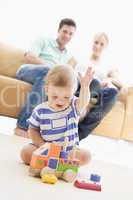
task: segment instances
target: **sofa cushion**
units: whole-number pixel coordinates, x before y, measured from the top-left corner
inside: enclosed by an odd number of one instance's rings
[[[0,43],[0,75],[3,75],[11,77],[16,77],[16,72],[19,67],[24,63],[24,51],[15,47],[11,45],[8,45]]]

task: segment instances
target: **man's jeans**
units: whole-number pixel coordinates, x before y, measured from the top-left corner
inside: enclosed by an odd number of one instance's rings
[[[34,108],[39,104],[45,101],[46,96],[44,91],[45,79],[44,79],[50,69],[49,66],[42,65],[26,64],[24,65],[22,65],[17,72],[16,77],[18,79],[29,83],[32,84],[32,89],[30,93],[28,94],[26,103],[19,114],[17,122],[17,126],[24,129],[27,129],[28,127],[27,119],[29,118]]]

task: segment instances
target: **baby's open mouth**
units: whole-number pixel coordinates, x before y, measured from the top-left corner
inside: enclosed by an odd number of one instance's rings
[[[64,106],[62,105],[56,104],[57,107],[62,108]]]

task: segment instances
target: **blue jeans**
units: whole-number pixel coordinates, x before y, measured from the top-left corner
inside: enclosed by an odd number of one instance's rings
[[[45,79],[44,79],[50,69],[49,66],[42,65],[26,64],[24,65],[22,65],[17,72],[16,77],[18,79],[29,83],[32,84],[32,88],[31,92],[27,95],[27,99],[26,103],[19,114],[17,122],[17,126],[24,129],[27,129],[28,127],[27,119],[29,118],[32,112],[35,107],[36,106],[44,101],[45,101],[46,96],[44,90]]]
[[[113,106],[116,101],[118,90],[114,88],[106,88],[104,89],[100,89],[99,92],[98,97],[98,101],[96,105],[88,112],[84,119],[80,122],[79,123],[79,140],[81,140],[85,138],[91,133],[93,129],[97,127],[97,126],[108,112],[112,109]]]

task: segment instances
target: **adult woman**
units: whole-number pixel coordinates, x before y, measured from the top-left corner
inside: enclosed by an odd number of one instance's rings
[[[107,65],[103,65],[103,60],[102,56],[104,51],[108,45],[109,41],[107,35],[104,33],[100,33],[95,35],[92,45],[92,51],[90,55],[89,56],[89,66],[92,66],[94,69],[94,76],[96,81],[93,81],[93,84],[90,85],[92,104],[94,99],[94,104],[95,104],[86,115],[85,118],[80,121],[79,126],[79,136],[80,140],[88,136],[92,131],[101,121],[106,114],[111,110],[113,106],[116,101],[117,94],[119,89],[123,86],[117,77],[118,73],[117,69],[110,68],[109,69]]]
[[[119,72],[117,68],[111,67],[110,68],[109,64],[104,63],[103,54],[107,47],[109,43],[109,41],[108,36],[104,33],[100,33],[95,35],[92,46],[92,51],[89,60],[91,61],[89,61],[94,68],[95,73],[95,77],[100,81],[102,87],[117,87],[119,90],[123,86],[119,78]]]

